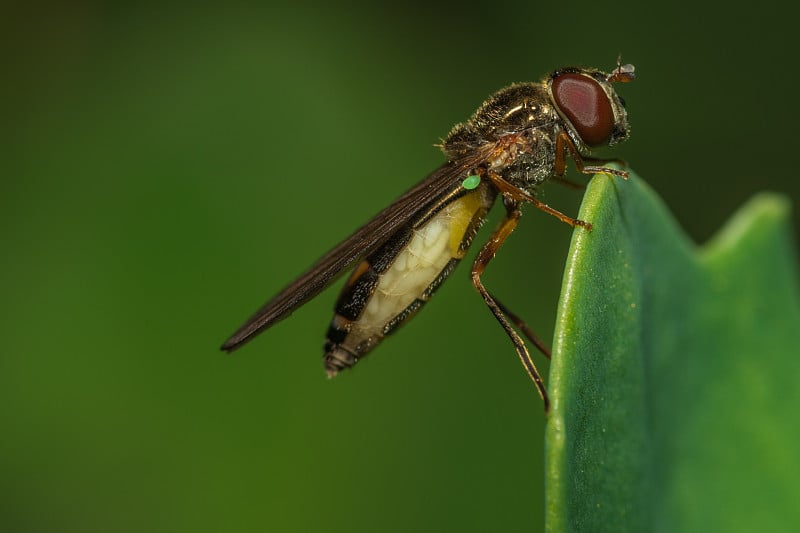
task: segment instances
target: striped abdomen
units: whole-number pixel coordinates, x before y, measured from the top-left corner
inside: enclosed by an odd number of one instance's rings
[[[327,373],[331,377],[341,370],[352,366],[384,338],[416,313],[452,271],[466,252],[495,198],[495,192],[488,184],[483,183],[472,191],[460,189],[400,229],[383,245],[367,257],[357,266],[344,287],[336,304],[334,317],[328,331],[324,360]]]

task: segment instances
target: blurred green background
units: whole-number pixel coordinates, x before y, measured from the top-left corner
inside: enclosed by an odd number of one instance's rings
[[[320,352],[337,289],[333,288],[234,356],[224,356],[216,348],[258,306],[335,243],[442,162],[434,144],[494,91],[513,81],[537,80],[556,67],[574,64],[612,68],[618,53],[638,68],[636,82],[619,88],[628,103],[633,138],[612,153],[625,158],[661,194],[692,237],[703,242],[750,195],[765,188],[800,198],[793,157],[798,145],[794,21],[768,2],[740,9],[633,2],[545,3],[516,1],[445,4],[305,3],[164,6],[160,3],[7,3],[0,18],[0,232],[3,248],[0,282],[5,310],[0,325],[0,527],[4,531],[539,531],[543,520],[543,407],[507,339],[472,288],[463,265],[419,317],[345,376],[326,381]],[[553,218],[529,209],[522,225],[484,277],[487,285],[546,338],[550,338],[570,230]],[[548,186],[544,198],[567,213],[576,213],[581,194]]]

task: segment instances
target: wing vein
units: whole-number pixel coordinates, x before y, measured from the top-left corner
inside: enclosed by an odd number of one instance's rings
[[[230,352],[236,350],[261,332],[287,317],[296,309],[314,297],[336,280],[345,269],[374,250],[389,239],[394,232],[410,220],[424,208],[458,186],[465,173],[484,163],[495,146],[488,144],[464,157],[444,164],[382,211],[319,259],[306,271],[280,291],[249,319],[222,345],[221,349]]]

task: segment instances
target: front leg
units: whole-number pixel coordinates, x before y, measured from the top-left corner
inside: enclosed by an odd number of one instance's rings
[[[556,140],[555,155],[555,170],[556,176],[563,176],[566,169],[566,153],[569,152],[574,161],[578,171],[585,174],[594,174],[598,173],[618,176],[624,179],[628,179],[628,172],[597,165],[587,166],[583,162],[590,161],[594,163],[609,162],[620,162],[618,159],[606,160],[588,157],[584,158],[565,131],[560,131],[557,136]]]

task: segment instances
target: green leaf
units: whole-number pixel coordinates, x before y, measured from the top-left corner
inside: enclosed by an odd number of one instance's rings
[[[681,531],[800,531],[800,310],[794,252],[789,235],[787,199],[764,193],[751,200],[709,244],[698,248],[684,235],[656,195],[633,174],[629,181],[597,175],[588,187],[579,217],[594,223],[594,231],[575,230],[564,277],[549,384],[552,403],[546,429],[546,531]]]

